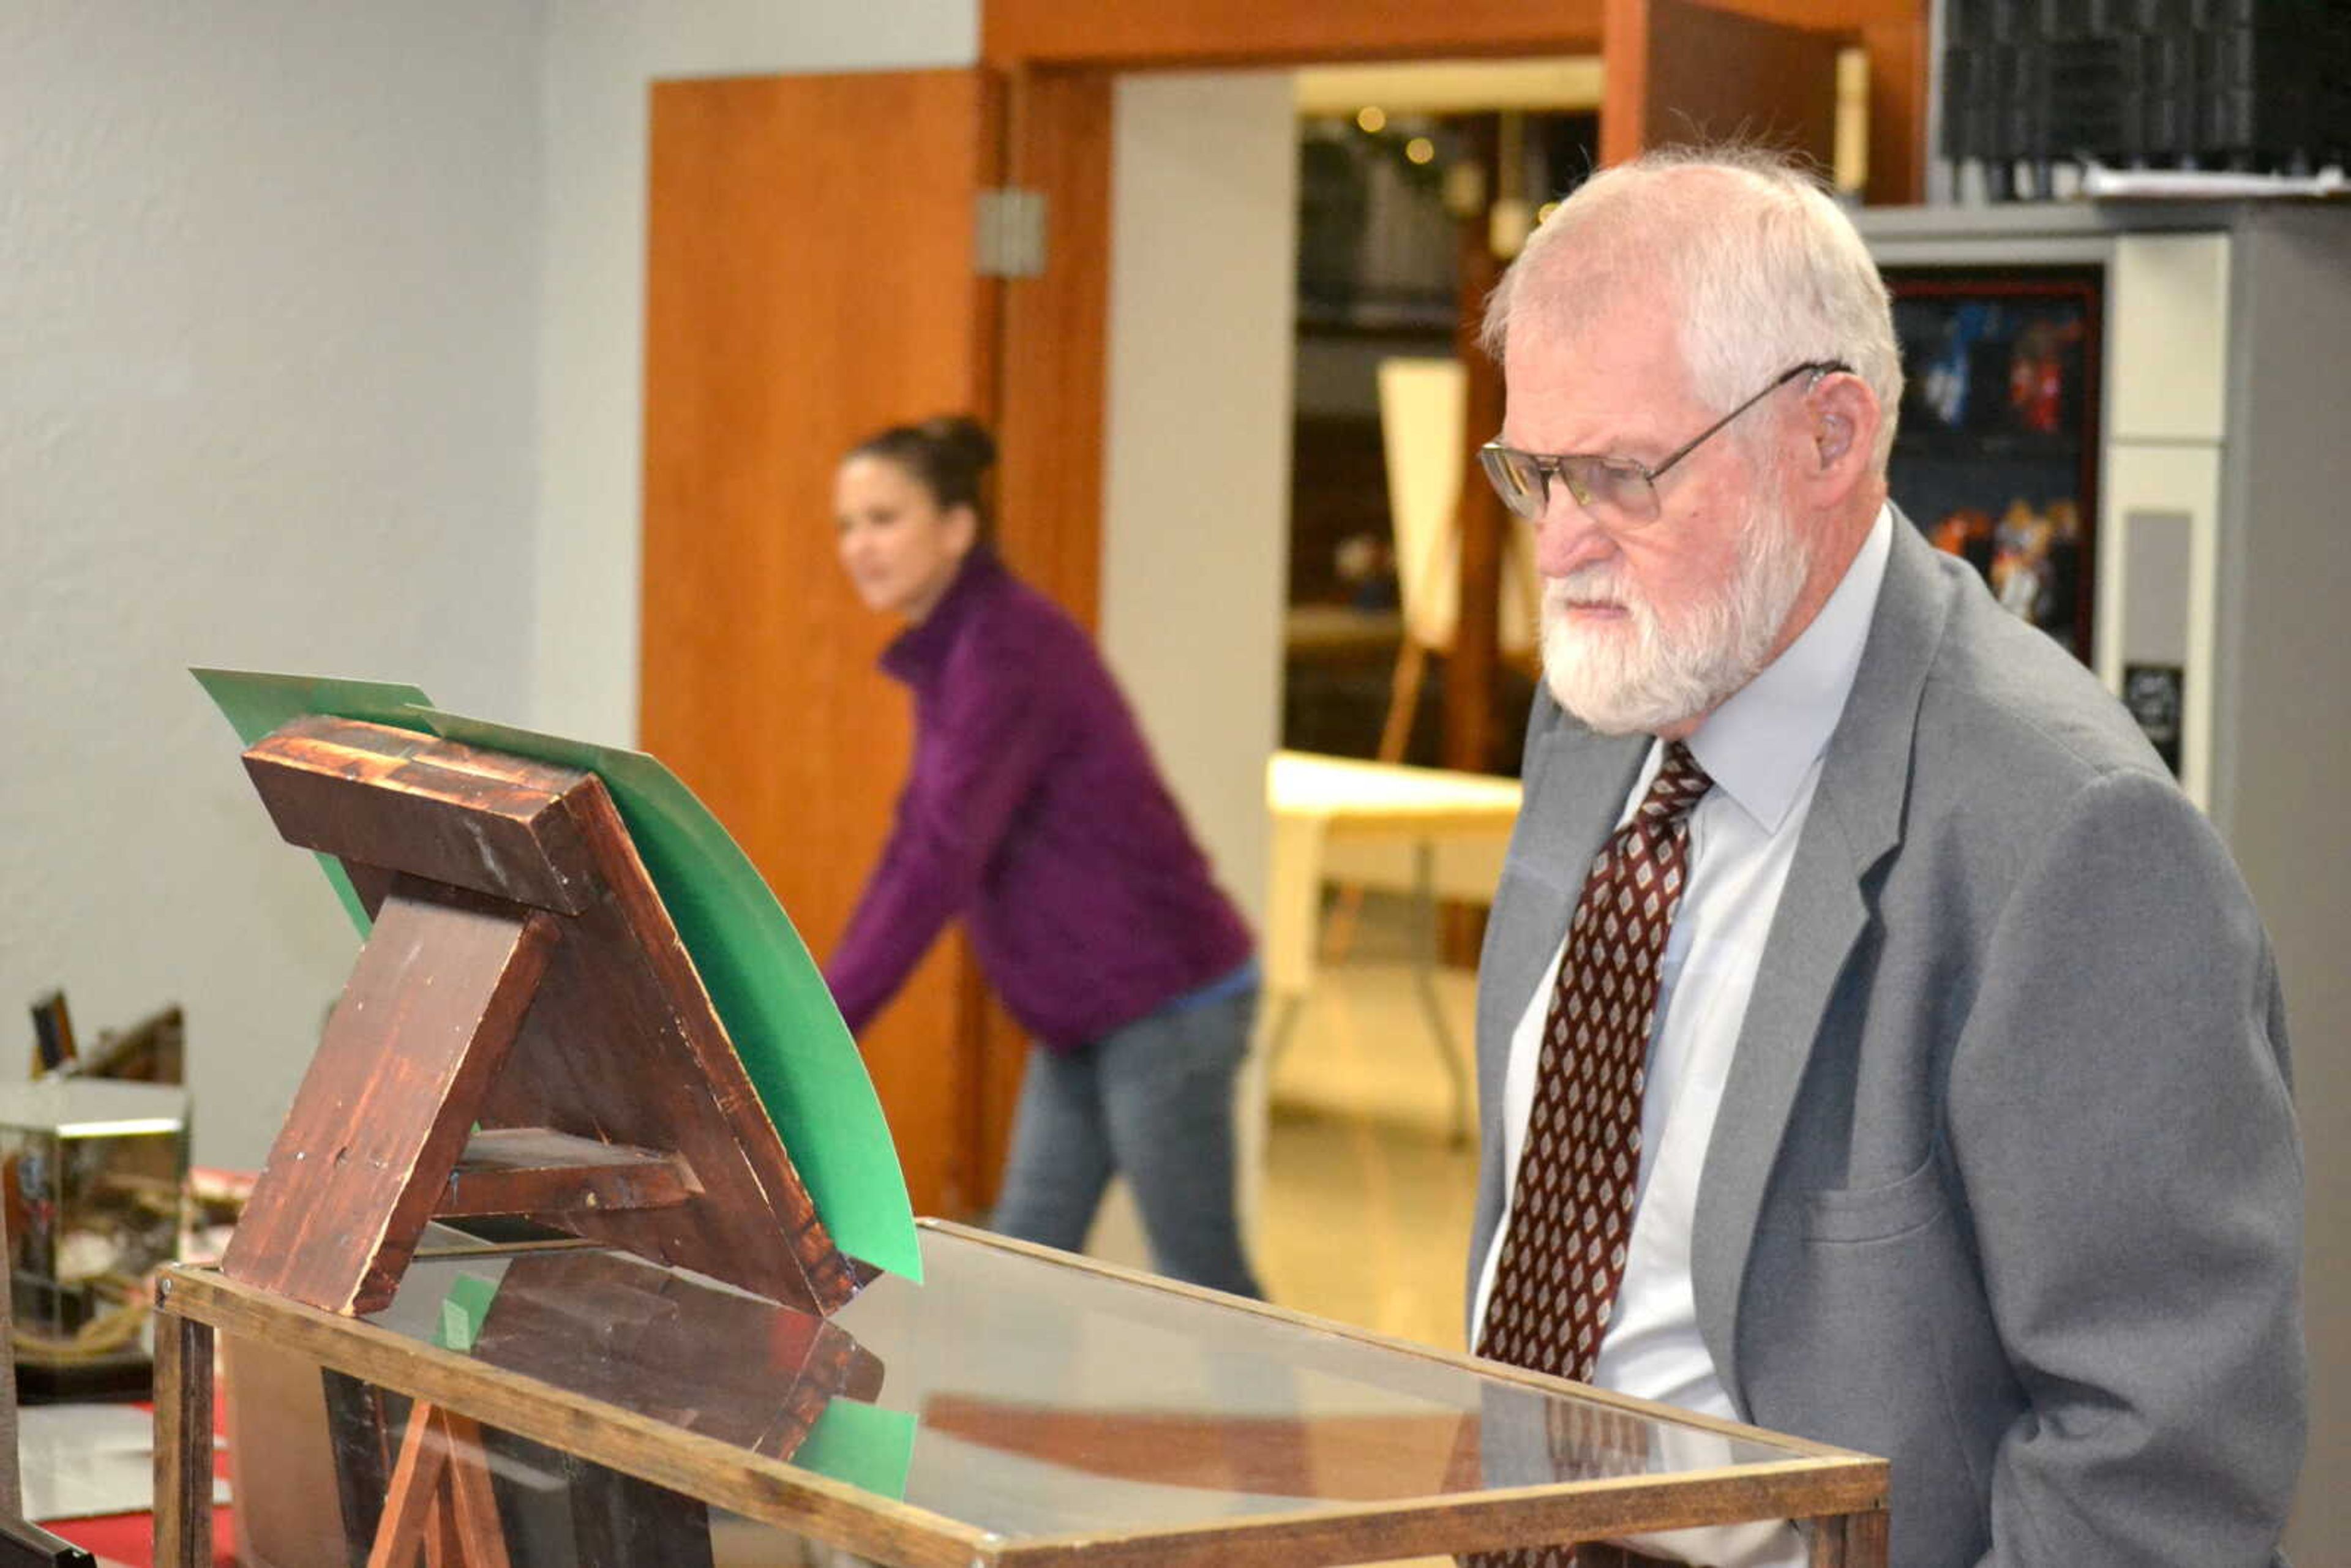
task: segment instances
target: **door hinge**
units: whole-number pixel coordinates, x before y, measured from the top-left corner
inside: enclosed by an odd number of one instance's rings
[[[980,277],[1015,278],[1041,277],[1046,262],[1046,194],[1040,191],[1010,186],[984,189],[978,193],[975,246],[976,270]]]

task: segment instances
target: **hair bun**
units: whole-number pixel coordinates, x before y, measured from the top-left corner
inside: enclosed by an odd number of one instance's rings
[[[918,428],[924,437],[950,452],[975,475],[992,467],[997,456],[997,444],[986,426],[967,414],[939,416],[924,422]]]

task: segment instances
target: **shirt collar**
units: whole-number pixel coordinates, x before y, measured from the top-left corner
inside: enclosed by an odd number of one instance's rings
[[[1890,506],[1883,505],[1841,581],[1812,622],[1787,649],[1708,716],[1689,740],[1690,750],[1718,787],[1768,832],[1776,832],[1797,800],[1808,774],[1836,727],[1857,673],[1891,549],[1893,520]]]
[[[962,625],[969,619],[974,606],[1007,572],[986,545],[977,545],[967,553],[951,584],[925,617],[907,627],[885,647],[879,661],[883,673],[908,685],[922,685],[939,670]]]

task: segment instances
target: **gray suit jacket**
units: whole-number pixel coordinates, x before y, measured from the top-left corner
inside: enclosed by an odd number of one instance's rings
[[[1887,1457],[1892,1462],[1892,1556],[1898,1568],[2255,1567],[2271,1560],[2300,1466],[2305,1420],[2300,1306],[2301,1162],[2290,1103],[2283,1004],[2266,936],[2225,850],[2111,697],[2053,642],[1999,610],[1969,567],[1935,553],[1901,517],[1856,684],[1833,739],[1768,941],[1703,1169],[1692,1260],[1698,1326],[1737,1409],[1750,1422]],[[1470,1265],[1472,1288],[1503,1207],[1499,1107],[1510,1035],[1561,940],[1585,869],[1614,821],[1649,742],[1598,737],[1563,715],[1539,696],[1525,756],[1526,801],[1501,878],[1481,965],[1478,1025],[1483,1152]]]

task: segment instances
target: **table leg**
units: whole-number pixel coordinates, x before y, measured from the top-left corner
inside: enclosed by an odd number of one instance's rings
[[[154,1563],[161,1568],[209,1568],[213,1559],[213,1443],[214,1333],[209,1326],[174,1313],[170,1305],[171,1279],[167,1276],[158,1282],[155,1326]]]
[[[1420,939],[1415,943],[1411,967],[1414,983],[1449,1080],[1452,1093],[1451,1140],[1457,1146],[1468,1144],[1470,1134],[1470,1089],[1468,1068],[1446,1018],[1434,979],[1441,958],[1440,915],[1434,892],[1434,842],[1425,838],[1416,842],[1414,901]]]
[[[1264,1051],[1268,1071],[1279,1062],[1282,1052],[1293,1035],[1295,1027],[1304,998],[1297,994],[1277,998],[1272,1022],[1267,1031]]]
[[[1886,1568],[1888,1546],[1888,1514],[1881,1508],[1847,1514],[1823,1517],[1812,1521],[1810,1568]]]

